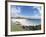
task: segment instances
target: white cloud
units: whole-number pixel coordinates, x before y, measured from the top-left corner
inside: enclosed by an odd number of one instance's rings
[[[35,15],[35,16],[39,16],[39,14],[41,15],[41,10],[40,6],[38,6],[34,7],[36,6],[32,7],[38,9],[39,12],[40,13]],[[36,12],[35,10],[34,12]]]
[[[13,17],[18,16],[19,16],[19,15],[21,12],[21,8],[19,7],[15,8],[17,7],[12,7],[11,10],[12,13],[11,13]]]

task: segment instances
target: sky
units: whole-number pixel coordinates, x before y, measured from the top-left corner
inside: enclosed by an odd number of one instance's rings
[[[41,7],[39,6],[25,6],[15,5],[11,5],[11,12],[12,16],[25,16],[32,17],[30,16],[36,17],[40,17],[41,15]]]

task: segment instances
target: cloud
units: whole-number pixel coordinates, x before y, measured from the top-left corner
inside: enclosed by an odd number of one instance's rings
[[[41,10],[40,7],[36,7],[38,6],[35,7],[34,5],[33,9],[37,8],[39,12],[38,13],[35,9],[34,11],[34,15],[32,16],[27,16],[21,15],[21,7],[16,6],[18,7],[14,6],[11,8],[11,13],[12,17],[18,17],[16,16],[21,17],[22,17],[34,19],[40,19],[39,13],[40,14],[41,13],[40,10]]]
[[[17,6],[11,8],[11,13],[12,17],[19,16],[19,15],[21,12],[21,8],[19,7],[15,7]]]
[[[38,13],[34,15],[37,16],[41,15],[41,10],[40,6],[35,6],[37,7],[34,6],[33,8],[38,10]],[[37,11],[34,11],[35,14]]]

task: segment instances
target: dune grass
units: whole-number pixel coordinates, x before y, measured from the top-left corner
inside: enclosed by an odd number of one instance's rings
[[[41,29],[41,25],[33,26],[25,26],[25,29],[24,27],[23,29],[24,26],[21,26],[21,24],[12,23],[11,26],[11,32],[20,31],[27,31],[34,30],[32,31],[36,30],[40,30]]]
[[[16,25],[15,22],[12,26],[11,24],[11,31],[23,31],[23,29],[20,25]]]

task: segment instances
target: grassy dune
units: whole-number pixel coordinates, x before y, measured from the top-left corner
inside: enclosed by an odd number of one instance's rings
[[[41,29],[41,25],[33,26],[22,26],[19,24],[16,25],[15,23],[12,23],[11,28],[11,32],[18,31],[25,31],[36,30],[40,30]]]
[[[16,25],[15,23],[11,25],[11,31],[23,31],[22,27],[20,25]]]

